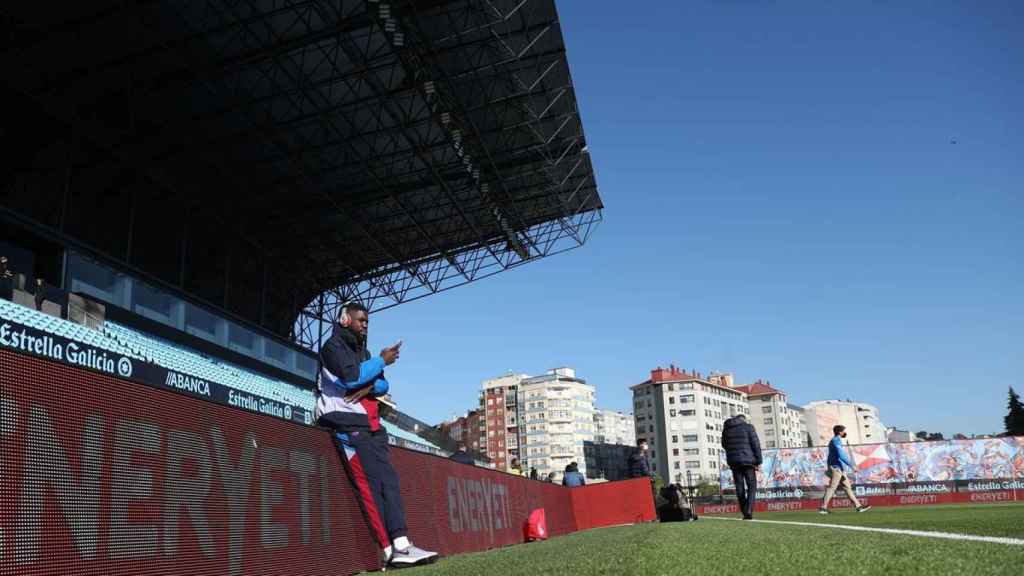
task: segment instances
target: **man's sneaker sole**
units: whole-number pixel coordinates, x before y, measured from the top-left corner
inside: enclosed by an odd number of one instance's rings
[[[830,513],[828,510],[820,509],[818,510],[818,514],[823,515],[829,515]]]
[[[386,569],[402,569],[420,566],[430,565],[436,562],[440,559],[440,555],[435,555],[413,563],[401,563],[391,562],[386,565]]]
[[[873,507],[870,506],[863,506],[857,509],[858,514],[859,513],[862,513],[868,511]]]
[[[387,566],[393,568],[402,568],[426,565],[436,562],[441,556],[435,552],[430,555],[416,560],[405,561],[405,559],[393,557],[388,563]]]

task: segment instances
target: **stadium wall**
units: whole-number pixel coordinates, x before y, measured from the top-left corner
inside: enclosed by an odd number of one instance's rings
[[[862,504],[878,507],[936,505],[944,504],[999,503],[1024,501],[1024,490],[1001,490],[931,494],[892,494],[864,497],[858,497]],[[817,510],[821,504],[821,499],[812,499],[765,501],[755,502],[755,512],[783,512],[807,510]],[[739,514],[738,503],[733,503],[697,505],[696,510],[698,515]],[[850,499],[836,496],[829,507],[841,509],[853,507]]]
[[[342,574],[379,568],[379,559],[327,431],[132,382],[109,374],[0,348],[0,573],[32,576],[65,574],[102,575],[193,574],[197,575]],[[552,536],[600,526],[654,519],[649,483],[644,479],[573,489],[533,481],[496,471],[460,465],[438,457],[402,449],[391,450],[401,478],[411,537],[421,546],[448,555],[523,542],[523,521],[532,509],[544,507]]]
[[[876,493],[904,488],[926,491],[936,483],[958,482],[968,488],[998,481],[1016,482],[1024,478],[1024,437],[1010,437],[902,443],[885,443],[848,446],[848,453],[854,464],[852,479],[857,486],[868,487]],[[758,475],[758,486],[770,491],[796,493],[808,489],[824,490],[829,481],[826,476],[828,447],[764,450],[764,461]],[[733,477],[722,454],[720,481],[723,491],[734,491]]]

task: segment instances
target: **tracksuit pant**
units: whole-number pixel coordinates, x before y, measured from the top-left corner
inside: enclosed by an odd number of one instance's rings
[[[341,432],[335,434],[335,444],[347,473],[353,484],[360,507],[374,537],[383,549],[390,546],[394,539],[408,535],[404,509],[399,490],[399,477],[390,462],[387,434],[383,429],[375,432],[363,431]]]
[[[731,467],[737,496],[741,512],[745,516],[751,516],[754,508],[757,486],[756,468],[753,466],[746,466],[739,465]]]
[[[861,504],[854,493],[850,479],[842,469],[837,467],[830,467],[826,473],[830,480],[829,486],[827,488],[821,504],[821,509],[827,509],[832,498],[838,488],[842,487],[847,496],[855,507],[860,508]]]

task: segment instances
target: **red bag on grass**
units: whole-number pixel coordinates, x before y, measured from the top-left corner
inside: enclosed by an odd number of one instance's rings
[[[526,541],[546,540],[548,537],[548,533],[546,525],[546,517],[544,508],[532,510],[524,527],[524,534]]]

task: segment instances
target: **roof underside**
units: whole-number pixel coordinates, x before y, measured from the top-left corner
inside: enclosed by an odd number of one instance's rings
[[[313,322],[333,315],[337,300],[357,296],[380,308],[443,289],[584,243],[602,208],[582,128],[553,0],[380,1],[244,1],[75,3],[58,11],[36,2],[1,8],[15,33],[3,54],[4,82],[57,120],[73,127],[79,153],[76,164],[130,164],[165,192],[154,204],[176,197],[223,223],[223,234],[245,238],[254,256],[270,260],[295,283],[263,288],[273,302],[291,303],[275,324],[278,332],[311,300],[295,337],[315,340]],[[189,249],[220,240],[189,236]]]

